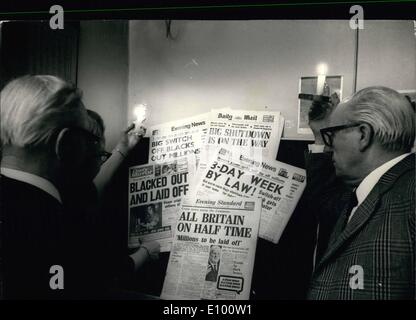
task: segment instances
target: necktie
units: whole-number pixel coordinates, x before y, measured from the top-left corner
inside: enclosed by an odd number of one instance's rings
[[[326,220],[324,221],[320,221],[316,252],[316,261],[319,261],[322,256],[325,252],[329,244],[335,241],[341,233],[345,228],[347,224],[353,208],[357,205],[358,201],[354,190],[346,195],[344,197],[345,204],[339,208],[340,212],[338,217],[341,221],[337,222],[337,220],[333,221]]]
[[[349,199],[347,203],[346,208],[344,211],[344,215],[343,219],[344,219],[342,227],[342,230],[344,230],[348,223],[349,219],[349,218],[354,207],[357,206],[358,202],[358,200],[356,194],[355,189],[354,189],[349,196]]]
[[[346,227],[353,208],[358,204],[358,201],[356,195],[355,190],[346,195],[346,201],[345,205],[344,205],[337,222],[331,235],[329,243],[331,245],[335,242]]]

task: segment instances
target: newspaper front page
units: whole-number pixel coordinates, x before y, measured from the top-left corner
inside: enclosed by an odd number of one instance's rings
[[[223,199],[220,195],[208,197],[185,198],[182,204],[175,231],[175,235],[173,243],[161,296],[162,299],[213,300],[249,300],[251,282],[254,263],[260,215],[261,201],[257,198],[249,199],[243,198]]]
[[[210,113],[209,112],[203,114],[157,125],[150,127],[150,140],[149,163],[162,163],[167,161],[171,161],[177,158],[191,154],[195,156],[197,167],[200,158],[201,150],[207,130]]]
[[[211,114],[201,162],[201,169],[205,169],[209,158],[212,153],[216,153],[220,147],[225,147],[234,151],[256,159],[259,161],[263,158],[269,159],[275,159],[277,154],[283,129],[284,120],[280,113],[275,111],[242,110],[226,109],[212,110]]]
[[[128,243],[130,248],[138,247],[142,241],[149,241],[156,240],[160,242],[162,252],[169,251],[173,235],[172,230],[176,223],[177,215],[180,208],[181,198],[185,196],[189,190],[190,181],[194,179],[195,171],[195,159],[191,156],[187,157],[183,157],[157,164],[150,164],[135,166],[129,168],[129,218]]]
[[[236,153],[231,150],[221,148],[215,156],[211,157],[209,166],[204,170],[199,171],[195,182],[196,186],[191,190],[194,197],[221,197],[225,199],[229,197],[240,197],[253,198],[260,197],[262,200],[262,206],[260,226],[259,231],[259,237],[275,243],[279,241],[280,237],[290,218],[303,192],[306,185],[306,171],[302,169],[271,159],[259,161],[241,154]]]

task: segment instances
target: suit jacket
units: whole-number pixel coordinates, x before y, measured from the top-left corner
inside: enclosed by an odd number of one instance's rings
[[[109,234],[104,234],[96,227],[97,223],[93,213],[93,208],[89,208],[88,202],[93,202],[93,190],[88,191],[86,187],[67,186],[69,190],[60,190],[64,205],[57,201],[54,197],[32,185],[2,176],[0,177],[1,194],[0,209],[1,219],[4,223],[1,236],[2,246],[4,281],[4,299],[87,299],[105,297],[110,286],[112,278],[118,268],[125,270],[133,268],[132,263],[126,255],[125,260],[112,252],[104,245]],[[52,275],[49,268],[54,265],[59,265],[63,267],[64,273],[64,290],[51,290],[50,281]]]
[[[205,279],[207,281],[215,282],[217,281],[218,273],[220,262],[219,260],[216,266],[215,266],[210,263],[208,264],[207,273]]]
[[[383,175],[367,197],[356,210],[349,223],[339,234],[335,235],[332,229],[339,230],[342,219],[336,219],[336,224],[331,226],[331,236],[327,246],[315,267],[310,286],[308,299],[415,299],[415,293],[415,186],[415,154],[411,154],[398,163]],[[339,217],[342,213],[340,208],[345,205],[346,188],[334,182],[334,175],[332,179],[332,186],[315,171],[320,165],[311,165],[307,163],[307,171],[311,178],[309,187],[315,190],[313,194],[316,206],[323,205],[320,216],[329,215]],[[361,274],[363,282],[363,288],[354,286],[359,280]],[[310,162],[319,161],[321,156],[315,154]]]
[[[62,205],[53,197],[44,191],[29,184],[1,176],[1,200],[0,204],[1,219],[3,223],[2,238],[2,246],[4,281],[4,298],[9,299],[29,299],[62,297],[64,290],[50,290],[49,281],[52,276],[49,272],[51,265],[63,265],[62,246],[64,234],[64,215]]]

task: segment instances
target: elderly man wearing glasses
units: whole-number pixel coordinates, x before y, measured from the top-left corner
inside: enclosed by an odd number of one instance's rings
[[[394,90],[384,87],[370,87],[361,90],[335,108],[329,108],[322,118],[316,119],[310,117],[310,125],[315,135],[315,142],[306,158],[308,178],[308,197],[317,215],[323,235],[318,235],[318,242],[315,265],[308,296],[311,299],[412,299],[416,298],[415,287],[415,209],[415,154],[409,153],[415,141],[415,112],[407,99]]]
[[[1,176],[0,227],[4,299],[17,299],[120,298],[119,293],[114,292],[115,278],[121,272],[134,271],[148,258],[159,251],[159,245],[143,246],[130,255],[123,252],[113,252],[104,244],[108,234],[101,235],[96,223],[101,217],[95,210],[95,188],[91,181],[99,170],[103,156],[101,139],[92,132],[87,112],[82,102],[80,90],[56,76],[38,75],[17,78],[6,85],[0,94],[2,159],[1,164]],[[97,213],[93,218],[91,213]]]

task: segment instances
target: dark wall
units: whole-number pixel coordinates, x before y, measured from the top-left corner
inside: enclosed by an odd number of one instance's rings
[[[127,127],[127,117],[128,57],[128,21],[81,21],[80,26],[79,52],[78,75],[78,85],[83,92],[83,100],[85,105],[89,108],[99,113],[103,119],[106,126],[105,134],[106,138],[106,146],[109,151],[113,149],[120,137],[120,133]]]

